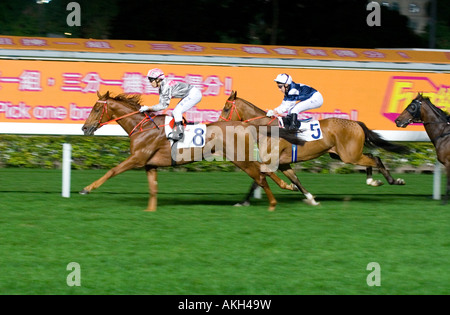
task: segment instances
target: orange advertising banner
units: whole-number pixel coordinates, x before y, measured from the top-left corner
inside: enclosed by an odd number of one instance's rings
[[[309,85],[320,91],[324,97],[324,103],[321,108],[302,114],[303,118],[312,117],[319,119],[330,117],[339,117],[362,121],[370,128],[376,130],[399,130],[394,123],[395,119],[418,93],[422,92],[431,99],[434,104],[445,110],[450,110],[450,74],[359,70],[270,68],[190,65],[139,64],[127,63],[44,61],[0,60],[0,133],[81,134],[81,127],[97,99],[97,91],[103,94],[108,90],[114,94],[125,93],[142,95],[142,105],[156,105],[159,99],[157,90],[152,88],[146,78],[148,70],[155,67],[161,68],[169,78],[190,83],[200,88],[203,94],[203,99],[196,107],[185,113],[186,120],[194,122],[209,122],[216,121],[231,91],[236,90],[239,97],[246,99],[262,109],[273,109],[281,103],[283,96],[274,84],[274,79],[278,73],[289,73],[295,82]],[[408,127],[408,131],[423,131],[423,125],[413,125]],[[101,128],[106,130],[106,134],[122,134],[111,129]],[[173,109],[179,100],[173,99],[168,109]]]
[[[9,36],[0,35],[0,49],[31,50],[42,50],[88,52],[143,54],[158,55],[213,56],[255,58],[281,58],[313,60],[365,61],[370,62],[430,63],[445,64],[450,64],[450,53],[445,51],[439,51],[404,49],[371,49],[316,47],[307,47],[239,44],[154,41],[118,40],[83,39],[77,38],[49,38]]]

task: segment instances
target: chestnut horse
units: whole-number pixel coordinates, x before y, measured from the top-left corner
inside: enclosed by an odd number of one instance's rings
[[[395,120],[397,127],[405,128],[411,123],[423,123],[425,130],[436,150],[438,161],[444,165],[446,169],[447,179],[447,184],[445,196],[443,202],[445,205],[448,201],[450,186],[450,118],[447,113],[446,113],[434,105],[432,103],[428,97],[424,97],[420,92],[417,96]]]
[[[304,146],[300,148],[293,154],[292,146],[285,146],[286,150],[280,153],[280,164],[279,169],[303,192],[307,190],[300,183],[296,175],[290,167],[291,162],[298,162],[310,160],[318,157],[326,153],[347,163],[366,167],[366,183],[371,186],[379,186],[384,183],[378,180],[374,180],[372,176],[372,168],[377,167],[390,185],[404,185],[405,181],[400,178],[394,179],[390,174],[383,164],[380,158],[369,153],[363,153],[364,146],[381,148],[391,152],[404,154],[410,151],[407,147],[391,143],[383,139],[376,133],[368,129],[364,123],[345,119],[334,118],[320,119],[320,127],[324,138],[314,141],[306,142]],[[266,112],[247,101],[241,98],[237,97],[237,92],[233,91],[227,100],[224,106],[219,120],[224,121],[242,121],[257,125],[263,125],[278,126],[278,119],[266,117]],[[282,165],[281,161],[285,161],[286,165]],[[254,189],[258,186],[253,185]],[[284,142],[281,138],[280,142]]]
[[[271,172],[265,173],[261,171],[262,164],[253,159],[253,145],[248,145],[251,141],[251,134],[244,132],[233,133],[231,138],[225,136],[229,128],[245,128],[254,126],[240,122],[217,122],[207,125],[206,130],[204,147],[182,149],[178,149],[167,139],[164,128],[166,115],[152,117],[139,112],[140,104],[139,96],[129,96],[122,94],[112,98],[108,92],[101,96],[97,91],[98,98],[82,128],[85,135],[93,135],[96,130],[105,124],[115,121],[125,130],[130,137],[130,156],[125,160],[110,170],[106,174],[83,189],[80,193],[87,194],[99,187],[108,179],[121,173],[134,168],[145,167],[148,179],[150,196],[146,211],[154,211],[157,207],[157,167],[171,166],[189,163],[219,155],[225,157],[245,172],[259,185],[265,190],[269,203],[269,210],[275,210],[276,201],[265,178],[266,175],[272,176]],[[298,141],[295,135],[276,128],[277,134],[302,146],[303,141]],[[279,142],[276,136],[272,138],[266,137],[267,142]],[[248,147],[238,149],[237,144],[244,144]],[[261,135],[258,131],[258,144],[262,143]],[[271,128],[266,128],[267,136],[271,135]],[[174,159],[174,155],[184,157],[180,160]]]

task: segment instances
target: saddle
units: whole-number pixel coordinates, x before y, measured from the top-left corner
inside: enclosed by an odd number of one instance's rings
[[[183,116],[183,138],[179,140],[172,138],[174,130],[176,127],[174,119],[170,116],[166,116],[165,125],[165,133],[168,140],[171,141],[171,144],[177,144],[177,148],[182,148],[203,147],[205,143],[206,129],[206,125],[204,124],[191,123],[186,121]]]
[[[302,120],[298,120],[298,118],[297,114],[290,114],[284,117],[281,117],[283,127],[286,129],[291,130],[300,130],[301,124],[303,122],[307,122],[311,121],[311,118],[306,119]]]

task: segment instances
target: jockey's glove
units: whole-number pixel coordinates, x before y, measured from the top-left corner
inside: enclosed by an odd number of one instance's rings
[[[267,117],[271,117],[274,116],[274,111],[272,110],[268,110],[266,114]]]
[[[139,110],[141,113],[144,112],[151,110],[150,109],[150,107],[148,106],[144,106],[146,105],[142,106],[141,107]]]

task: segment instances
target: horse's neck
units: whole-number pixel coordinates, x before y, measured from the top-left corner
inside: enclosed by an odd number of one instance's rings
[[[427,104],[423,111],[422,115],[422,119],[424,122],[424,127],[430,139],[434,142],[436,138],[440,136],[444,131],[448,125],[448,123],[431,107],[435,105]]]
[[[129,135],[138,123],[139,124],[145,117],[143,115],[135,114],[136,115],[132,115],[122,118],[124,119],[119,119],[116,121]],[[116,119],[127,115],[132,113],[134,111],[123,104],[119,109],[114,110],[112,114],[113,119]]]
[[[277,120],[269,117],[266,117],[266,112],[252,104],[248,104],[242,100],[241,101],[241,118],[243,121],[250,120],[249,122],[261,125],[267,124],[272,121],[272,125],[274,120],[277,124]],[[256,117],[260,117],[259,119],[251,120],[253,118],[258,118]]]

